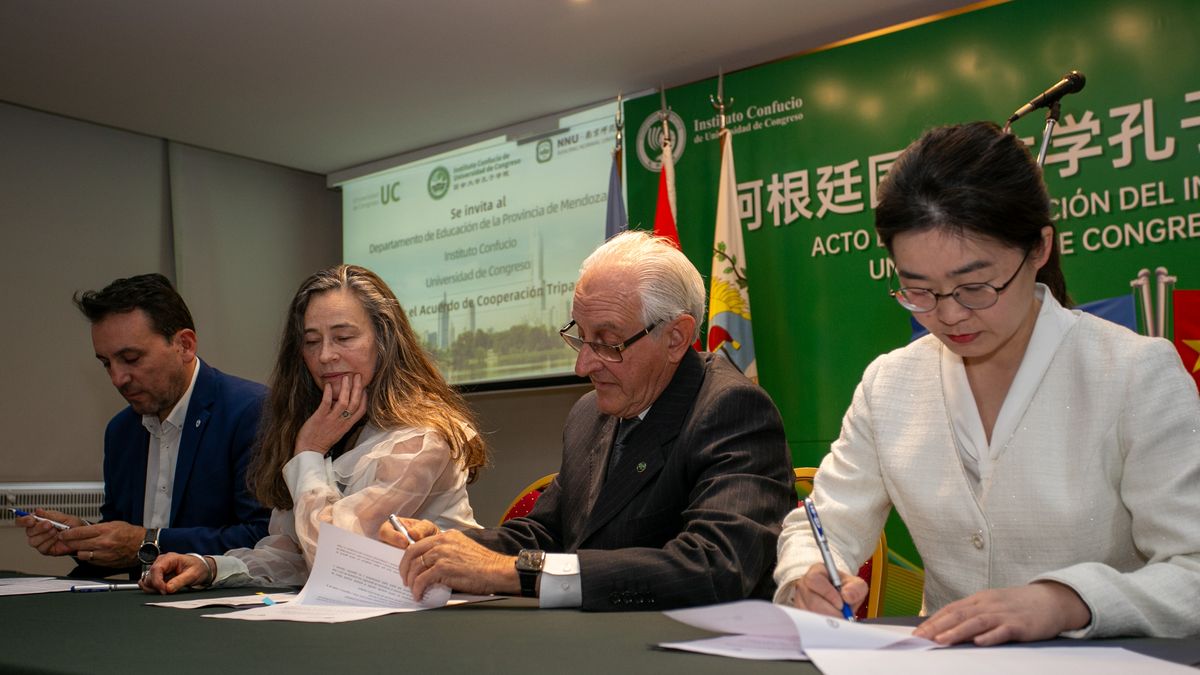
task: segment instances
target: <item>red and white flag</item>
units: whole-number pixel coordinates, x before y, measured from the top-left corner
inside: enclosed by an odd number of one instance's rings
[[[676,223],[676,202],[674,168],[672,155],[673,149],[669,138],[665,134],[662,143],[662,157],[654,225],[653,231],[655,235],[671,239],[679,247],[679,238]]]

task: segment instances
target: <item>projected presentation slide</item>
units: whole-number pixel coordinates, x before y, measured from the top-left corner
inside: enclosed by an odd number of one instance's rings
[[[488,141],[361,178],[343,184],[344,261],[372,269],[388,282],[402,303],[416,331],[450,383],[467,384],[528,380],[571,374],[575,355],[556,333],[567,321],[580,262],[603,241],[608,183],[615,133],[612,104],[560,120],[560,130],[523,141]]]

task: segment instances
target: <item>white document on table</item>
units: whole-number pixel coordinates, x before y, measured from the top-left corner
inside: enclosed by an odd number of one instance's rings
[[[675,650],[752,660],[785,661],[806,661],[810,660],[801,647],[799,641],[792,637],[757,636],[749,635],[728,635],[719,637],[680,642],[660,643],[659,647]]]
[[[807,650],[812,661],[824,675],[893,675],[897,673],[918,672],[924,675],[960,675],[965,672],[974,675],[1058,675],[1075,672],[1093,675],[1196,675],[1194,668],[1142,655],[1122,648],[1077,646],[1073,647],[994,647],[916,652],[912,651],[833,650],[814,648]]]
[[[207,607],[245,607],[258,605],[281,604],[293,600],[297,597],[297,593],[286,592],[282,593],[260,593],[249,595],[157,602],[149,602],[144,604],[152,606],[182,609],[195,609]]]
[[[320,527],[317,552],[307,583],[294,600],[285,604],[257,607],[243,611],[205,616],[213,618],[251,620],[271,620],[330,623],[357,620],[392,613],[415,611],[445,606],[450,597],[450,589],[440,585],[427,589],[420,602],[414,599],[409,588],[403,582],[397,569],[405,551],[324,523]]]
[[[79,580],[61,579],[50,577],[16,577],[14,578],[0,579],[0,596],[9,596],[61,592],[69,592],[72,586],[85,582]]]
[[[714,632],[735,634],[716,641],[711,639],[659,644],[666,648],[750,659],[766,659],[765,653],[774,650],[781,659],[799,660],[811,649],[888,650],[929,650],[937,647],[937,643],[912,636],[913,627],[858,623],[759,600],[745,600],[711,606],[667,611],[667,616],[683,623]]]

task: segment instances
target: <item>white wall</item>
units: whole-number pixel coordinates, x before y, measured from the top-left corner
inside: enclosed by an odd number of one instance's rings
[[[6,430],[0,449],[0,482],[102,480],[102,432],[109,418],[125,404],[93,356],[88,323],[70,301],[74,291],[101,288],[117,277],[158,271],[175,280],[196,318],[202,356],[225,371],[262,381],[269,372],[278,341],[279,317],[299,282],[312,271],[341,260],[340,195],[325,188],[325,177],[193,148],[174,146],[165,141],[0,103],[0,269],[4,272],[0,352],[5,357],[0,386],[0,426]],[[0,539],[0,569],[61,572],[61,560],[31,570],[29,552],[18,533],[9,528]]]
[[[274,363],[287,308],[299,284],[313,272],[341,261],[341,228],[340,193],[324,189],[323,177],[192,147],[171,144],[169,152],[177,286],[197,321],[202,356],[221,370],[266,383]]]
[[[0,482],[102,480],[102,432],[109,418],[124,405],[93,356],[88,325],[70,301],[74,291],[101,288],[115,278],[157,270],[175,281],[195,317],[201,356],[226,372],[265,382],[272,366],[286,306],[299,283],[313,271],[341,260],[340,194],[326,189],[324,177],[0,103],[0,270],[4,271],[0,354],[5,355],[0,386],[0,423],[6,431],[0,450]],[[468,395],[492,452],[492,464],[470,489],[478,522],[493,526],[518,490],[537,477],[558,470],[562,424],[571,406],[588,387],[577,387]],[[0,568],[60,574],[70,566],[30,554],[17,530],[0,531]]]
[[[0,482],[48,480],[100,480],[103,427],[112,414],[124,404],[94,357],[87,322],[70,302],[73,291],[100,287],[119,276],[158,270],[171,276],[173,268],[163,141],[0,104],[0,268],[3,272],[3,326],[0,330],[0,354],[4,355],[3,375],[0,379],[0,426],[6,431],[0,449]]]

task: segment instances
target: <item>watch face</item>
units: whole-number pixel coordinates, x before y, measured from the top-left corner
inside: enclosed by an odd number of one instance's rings
[[[541,550],[532,550],[526,549],[520,551],[517,557],[516,567],[519,571],[540,572],[543,567],[545,556],[545,552]]]
[[[159,547],[152,543],[144,543],[139,549],[137,555],[138,560],[142,563],[148,565],[153,563],[159,555]]]

